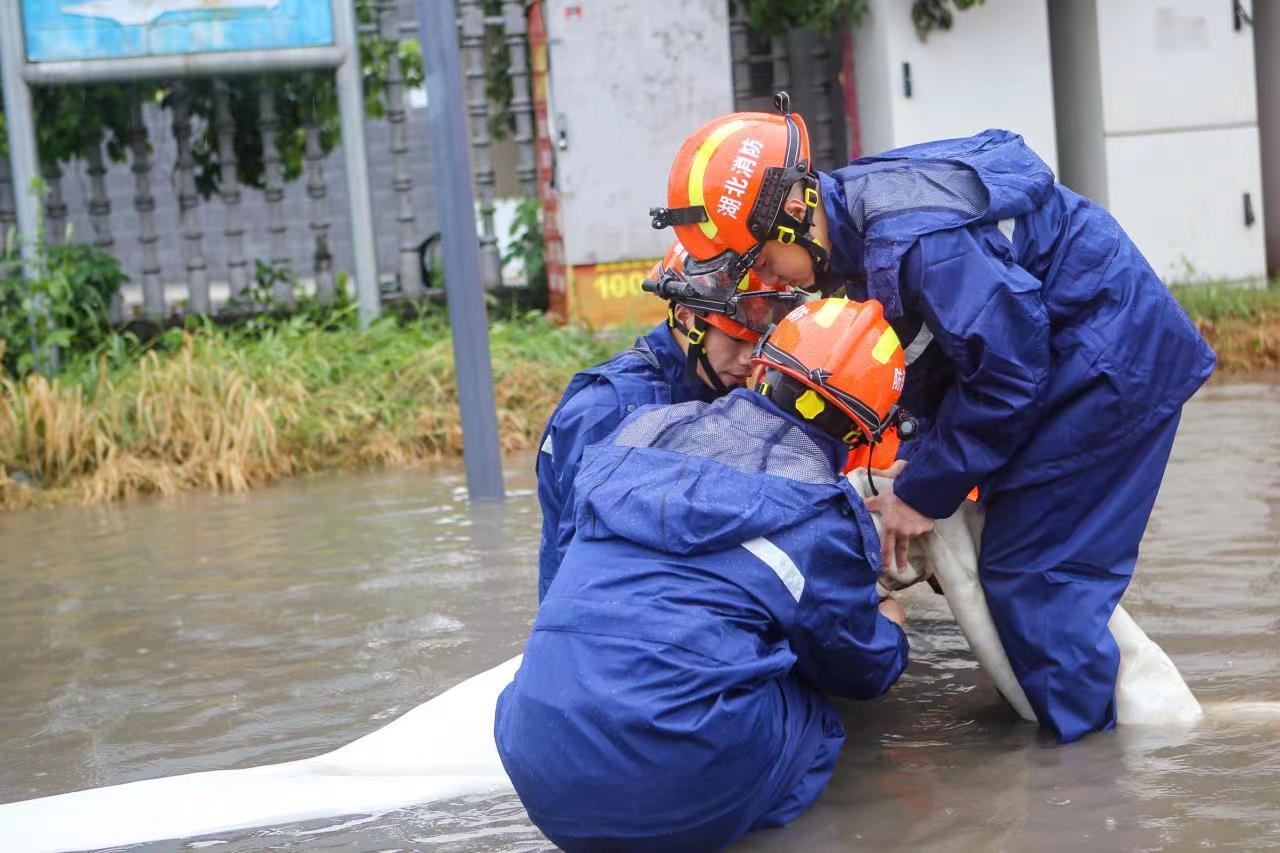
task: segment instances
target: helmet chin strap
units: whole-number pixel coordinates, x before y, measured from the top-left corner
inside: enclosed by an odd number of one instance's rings
[[[813,261],[815,276],[825,273],[828,267],[830,258],[828,250],[812,236],[817,207],[821,202],[818,181],[814,172],[807,172],[799,180],[802,184],[803,192],[804,212],[802,218],[796,218],[786,211],[785,207],[779,211],[772,229],[771,238],[784,243],[795,243],[803,247]]]
[[[729,390],[720,379],[718,373],[712,366],[704,346],[704,341],[710,327],[701,316],[695,313],[692,328],[688,329],[675,318],[675,303],[671,303],[669,307],[668,320],[669,326],[683,334],[688,342],[685,365],[685,381],[695,386],[703,380],[698,373],[698,365],[702,366],[706,381],[718,395],[725,395]]]

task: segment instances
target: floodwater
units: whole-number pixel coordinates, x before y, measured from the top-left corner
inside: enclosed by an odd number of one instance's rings
[[[0,802],[192,771],[250,766],[308,757],[338,747],[519,651],[533,617],[538,514],[526,457],[508,473],[514,496],[502,505],[468,507],[458,469],[302,479],[240,496],[196,496],[101,509],[0,515]],[[907,601],[913,661],[904,677],[883,702],[842,705],[849,736],[836,777],[814,809],[787,828],[751,836],[741,849],[1136,850],[1280,847],[1280,717],[1227,707],[1236,702],[1280,702],[1280,387],[1216,385],[1189,404],[1125,607],[1174,659],[1209,714],[1190,731],[1129,730],[1098,735],[1066,748],[1046,744],[1007,708],[973,662],[939,598],[923,592]],[[548,847],[511,795],[436,803],[375,818],[344,818],[141,846],[141,850],[298,850],[534,850]]]

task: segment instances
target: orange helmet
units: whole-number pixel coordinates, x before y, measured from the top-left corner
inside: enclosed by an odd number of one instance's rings
[[[760,336],[806,299],[805,295],[782,285],[767,285],[752,271],[737,282],[730,281],[720,273],[707,274],[689,273],[690,268],[696,268],[683,244],[678,240],[671,246],[662,262],[656,265],[642,285],[644,289],[676,304],[685,305],[707,322],[734,338],[751,343],[757,342]]]
[[[683,245],[677,239],[643,284],[643,288],[667,300],[671,306],[668,315],[669,325],[686,336],[688,342],[686,366],[686,380],[696,384],[698,364],[702,364],[708,381],[719,394],[727,390],[710,364],[703,345],[708,323],[716,327],[733,338],[755,344],[761,335],[807,297],[782,285],[767,285],[752,272],[736,282],[724,278],[723,271],[690,275],[687,270],[693,266]],[[693,328],[687,329],[676,320],[674,308],[677,304],[687,307],[695,313]]]
[[[753,362],[764,372],[756,388],[787,411],[792,411],[855,448],[878,445],[893,427],[903,440],[916,433],[916,422],[896,406],[905,380],[905,357],[896,333],[884,318],[881,303],[871,300],[861,303],[842,298],[827,298],[810,302],[792,311],[767,338],[760,340]]]
[[[738,280],[753,266],[766,241],[798,242],[808,250],[819,272],[826,267],[828,252],[810,236],[815,210],[820,200],[816,173],[812,170],[807,130],[800,116],[789,112],[789,96],[782,91],[774,97],[779,113],[734,113],[711,120],[683,142],[669,174],[668,206],[650,209],[653,228],[674,227],[678,238],[698,263],[723,267],[729,279]],[[804,183],[805,218],[793,218],[783,207],[794,184]]]

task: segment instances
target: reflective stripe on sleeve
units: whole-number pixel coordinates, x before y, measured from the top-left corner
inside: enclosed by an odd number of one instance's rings
[[[769,540],[762,536],[742,543],[743,547],[768,566],[783,583],[795,601],[799,603],[805,584],[805,578],[788,555]]]
[[[917,360],[933,340],[933,334],[926,324],[922,323],[920,328],[916,336],[904,351],[904,357],[906,365],[910,365]]]

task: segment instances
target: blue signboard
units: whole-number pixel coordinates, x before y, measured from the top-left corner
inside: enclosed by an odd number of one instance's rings
[[[133,57],[331,45],[334,40],[331,0],[22,0],[28,62],[39,62]]]

